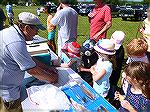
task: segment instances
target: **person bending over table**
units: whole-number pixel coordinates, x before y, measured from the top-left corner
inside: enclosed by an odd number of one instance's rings
[[[32,59],[32,58],[28,52],[26,46],[26,41],[30,41],[37,34],[39,29],[44,30],[45,30],[37,16],[29,12],[23,12],[18,15],[18,20],[16,24],[8,28],[1,31],[0,32],[0,38],[2,39],[0,54],[0,75],[1,73],[0,80],[0,92],[1,90],[0,99],[0,112],[23,112],[21,105],[20,94],[20,90],[23,79],[24,79],[25,71],[37,78],[41,80],[45,80],[49,82],[50,83],[56,83],[58,80],[58,76],[55,70],[56,69],[54,69],[43,64],[35,59]]]

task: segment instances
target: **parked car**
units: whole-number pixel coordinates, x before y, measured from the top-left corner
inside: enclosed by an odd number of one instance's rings
[[[54,13],[57,11],[57,5],[56,5],[52,2],[47,2],[46,5],[49,5],[51,9],[51,12]]]
[[[92,11],[95,6],[96,5],[90,4],[83,4],[79,6],[79,14],[82,16],[86,16]]]
[[[79,9],[78,5],[71,5],[72,8],[78,13],[79,13]]]
[[[120,7],[118,6],[108,4],[108,5],[111,9],[112,15],[112,17],[119,17],[119,13]]]
[[[127,20],[129,18],[132,20],[137,20],[135,21],[140,20],[142,20],[143,15],[144,11],[140,9],[128,8],[130,9],[124,8],[126,9],[123,9],[119,11],[119,15],[121,16],[123,20]]]
[[[148,5],[144,5],[143,7],[143,11],[144,11],[142,18],[143,16],[143,20],[147,18],[147,10],[149,6]]]

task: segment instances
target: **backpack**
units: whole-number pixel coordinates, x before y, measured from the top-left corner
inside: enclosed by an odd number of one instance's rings
[[[80,51],[81,65],[86,68],[88,69],[95,64],[96,64],[97,60],[98,60],[98,56],[93,47],[94,47],[94,46],[96,42],[93,40],[86,40],[81,47]],[[90,72],[80,71],[78,74],[80,75],[82,79],[86,81],[88,83],[93,82],[92,75],[92,73]]]

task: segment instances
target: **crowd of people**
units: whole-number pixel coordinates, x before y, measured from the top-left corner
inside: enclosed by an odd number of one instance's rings
[[[132,40],[124,47],[123,42],[126,38],[125,32],[121,31],[115,31],[112,35],[110,39],[106,38],[107,30],[111,27],[112,23],[111,10],[107,5],[103,3],[103,0],[93,0],[96,6],[91,13],[88,14],[90,27],[90,38],[81,45],[77,42],[77,37],[78,15],[74,9],[70,7],[71,2],[68,0],[59,0],[59,5],[55,14],[50,13],[50,6],[44,6],[44,12],[48,15],[47,20],[47,29],[42,25],[38,17],[33,14],[29,12],[23,12],[18,15],[18,19],[16,24],[12,23],[12,17],[10,21],[11,26],[5,29],[1,28],[0,35],[1,41],[0,48],[0,90],[2,91],[0,95],[0,111],[5,112],[22,112],[20,93],[21,85],[26,71],[32,75],[36,78],[40,80],[45,80],[52,84],[57,83],[58,79],[58,75],[57,71],[55,67],[46,65],[33,57],[31,57],[27,50],[26,45],[26,41],[32,40],[34,36],[38,34],[38,30],[47,30],[48,34],[48,45],[56,54],[56,50],[58,55],[61,60],[60,64],[57,63],[57,66],[66,67],[70,67],[76,72],[98,93],[112,103],[113,100],[118,100],[120,103],[120,107],[117,108],[121,112],[127,111],[132,112],[139,112],[143,111],[146,112],[150,111],[150,40],[150,6],[148,9],[147,18],[143,22],[143,27],[139,31],[141,32],[142,38],[136,38]],[[58,27],[57,51],[55,41],[56,27]],[[124,61],[125,49],[128,58],[126,63],[124,65]],[[122,78],[121,83],[120,91],[118,91],[118,84],[120,77]],[[7,10],[11,7],[7,6]],[[6,19],[5,15],[3,20]]]

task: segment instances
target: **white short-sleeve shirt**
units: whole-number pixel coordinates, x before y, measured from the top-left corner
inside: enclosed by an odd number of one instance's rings
[[[5,100],[8,102],[12,100],[16,100],[16,99],[20,98],[20,86],[24,77],[25,71],[36,66],[35,62],[32,59],[28,52],[26,47],[26,43],[24,38],[18,27],[15,25],[0,31],[1,46],[2,45],[0,52],[1,56],[0,61],[0,68],[2,68],[2,72],[0,75],[0,92],[1,90],[0,96]]]
[[[55,26],[58,25],[58,43],[57,41],[58,45],[58,56],[60,56],[61,48],[63,44],[67,41],[71,39],[73,39],[77,37],[77,31],[78,19],[78,15],[76,11],[70,7],[66,7],[60,10],[61,11],[56,12],[55,16],[51,19],[51,23]]]

